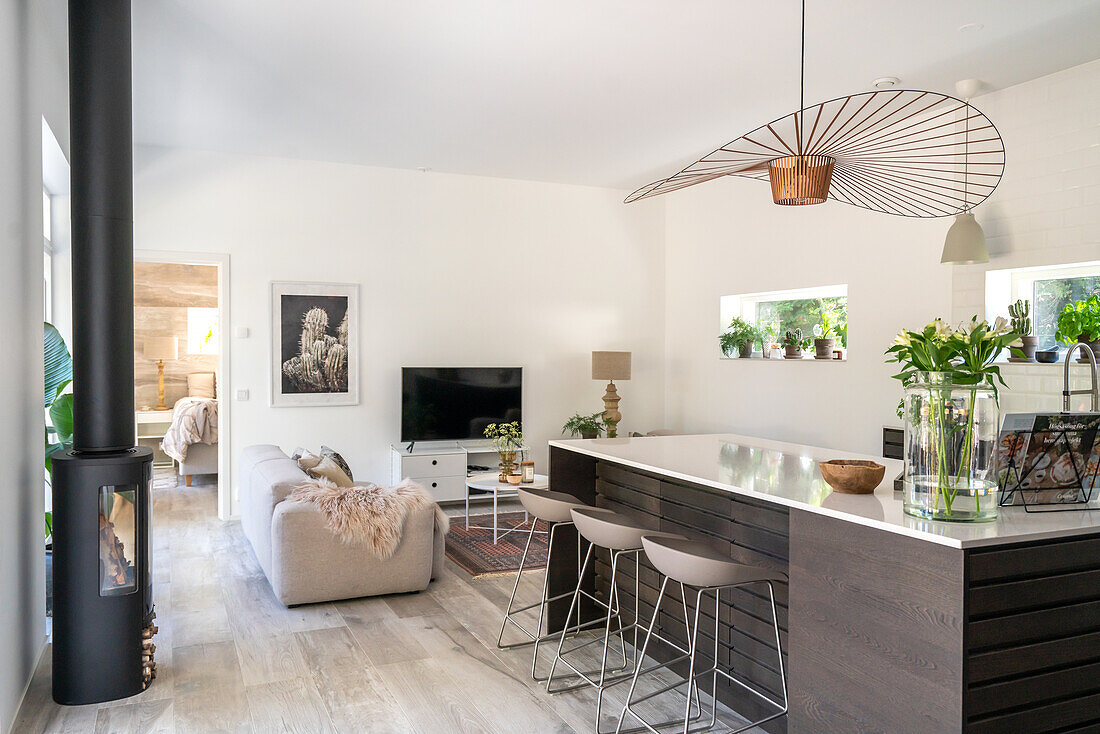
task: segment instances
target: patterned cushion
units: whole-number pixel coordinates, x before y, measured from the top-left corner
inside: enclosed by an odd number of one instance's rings
[[[329,447],[322,444],[320,451],[321,456],[331,458],[345,473],[350,480],[355,481],[351,470],[345,459],[338,453]]]

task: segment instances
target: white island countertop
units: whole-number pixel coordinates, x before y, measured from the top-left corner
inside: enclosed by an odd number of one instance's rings
[[[550,445],[686,482],[702,485],[766,502],[825,515],[850,522],[956,548],[970,548],[1100,533],[1100,506],[1095,510],[1026,513],[1021,507],[1002,507],[997,521],[978,523],[956,523],[924,520],[904,514],[901,494],[893,491],[893,480],[902,470],[902,461],[842,452],[835,450],[731,434],[693,435],[550,441]],[[834,494],[821,475],[816,462],[841,458],[874,460],[886,466],[885,477],[873,495]]]

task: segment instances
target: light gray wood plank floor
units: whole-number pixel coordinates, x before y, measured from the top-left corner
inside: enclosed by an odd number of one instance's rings
[[[275,598],[237,521],[223,522],[216,517],[216,488],[210,480],[185,487],[168,471],[158,469],[154,484],[154,551],[158,676],[152,687],[138,696],[97,706],[61,707],[51,701],[48,650],[35,675],[15,725],[14,732],[92,732],[100,734],[239,732],[495,734],[592,732],[596,697],[592,688],[552,696],[530,678],[531,648],[503,652],[495,647],[504,607],[515,576],[474,579],[452,562],[426,592],[285,608]],[[641,708],[645,715],[665,718],[682,712],[683,695],[673,693]],[[624,685],[607,694],[603,727],[613,729],[626,690]],[[541,591],[542,573],[526,573],[520,586],[521,601],[534,600]],[[539,661],[543,675],[554,649],[548,645]],[[733,726],[738,717],[723,709],[722,720]],[[655,677],[654,687],[672,679]]]

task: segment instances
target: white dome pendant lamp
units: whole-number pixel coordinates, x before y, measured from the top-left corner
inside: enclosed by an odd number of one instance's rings
[[[957,214],[954,222],[947,233],[941,257],[941,264],[977,264],[990,262],[985,234],[972,213],[972,207],[966,207],[969,160],[969,97],[976,92],[980,85],[978,80],[970,79],[956,82],[956,91],[965,98],[967,109],[964,114],[967,120],[964,158],[963,193],[964,209]]]

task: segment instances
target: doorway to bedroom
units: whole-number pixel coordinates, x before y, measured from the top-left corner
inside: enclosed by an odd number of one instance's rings
[[[228,438],[227,411],[222,408],[227,359],[223,332],[225,322],[225,263],[215,256],[209,259],[138,253],[134,265],[134,383],[136,436],[137,444],[150,447],[154,453],[154,488],[192,488],[196,499],[217,497],[218,513],[224,517],[231,515],[227,496],[229,486],[225,445]]]

